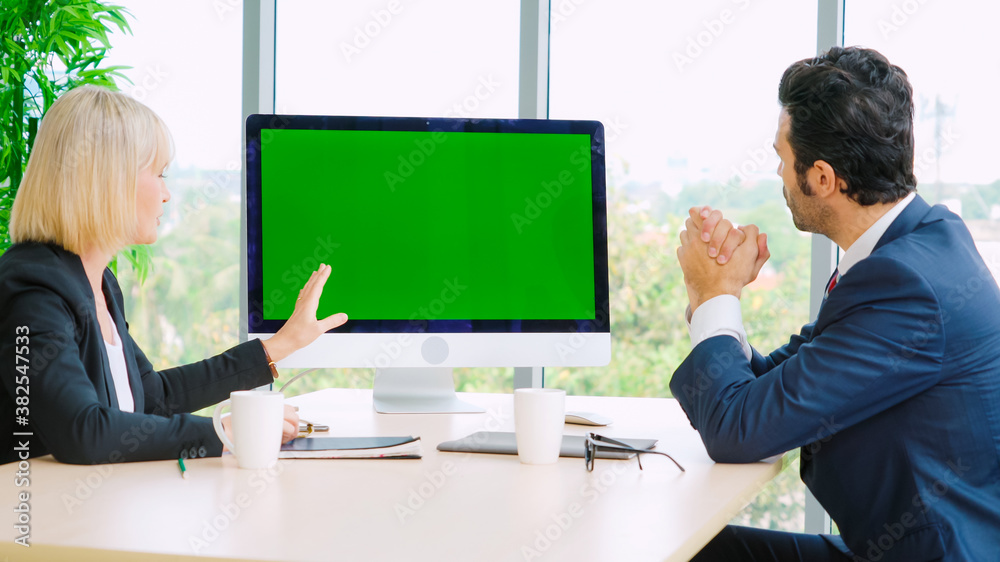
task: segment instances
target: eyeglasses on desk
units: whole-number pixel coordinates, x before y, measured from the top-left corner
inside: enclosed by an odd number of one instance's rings
[[[617,440],[591,432],[585,439],[585,458],[587,471],[592,473],[598,450],[629,452],[635,453],[641,471],[642,470],[641,457],[642,454],[655,454],[664,456],[668,458],[684,473],[685,470],[675,459],[668,454],[664,452],[636,448]]]

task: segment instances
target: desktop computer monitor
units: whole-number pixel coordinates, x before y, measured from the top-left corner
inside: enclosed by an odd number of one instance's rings
[[[375,368],[375,398],[378,411],[470,411],[454,399],[452,367],[525,367],[606,365],[610,358],[610,339],[604,130],[597,121],[253,115],[246,122],[247,287],[248,337],[265,339],[276,333],[293,312],[297,293],[321,262],[333,267],[317,315],[347,312],[349,321],[278,363],[282,367]]]

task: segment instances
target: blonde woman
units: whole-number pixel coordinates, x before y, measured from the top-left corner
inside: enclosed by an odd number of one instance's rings
[[[42,121],[12,212],[10,230],[13,245],[0,259],[0,430],[5,436],[26,432],[0,453],[0,464],[51,453],[58,461],[81,464],[170,459],[186,456],[218,456],[224,451],[209,419],[189,413],[227,398],[230,392],[269,384],[277,374],[271,365],[347,320],[343,313],[317,321],[315,311],[330,269],[322,264],[305,284],[292,317],[270,341],[251,340],[205,361],[157,372],[128,333],[120,287],[107,265],[119,250],[130,244],[150,244],[156,241],[159,219],[170,196],[162,176],[172,156],[169,130],[153,111],[126,95],[89,85],[68,92],[54,103]],[[286,407],[284,441],[295,437],[299,417]]]

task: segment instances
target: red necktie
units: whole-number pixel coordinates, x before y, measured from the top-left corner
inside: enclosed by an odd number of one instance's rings
[[[837,284],[840,277],[839,270],[835,270],[832,275],[827,287],[824,297],[825,300]]]

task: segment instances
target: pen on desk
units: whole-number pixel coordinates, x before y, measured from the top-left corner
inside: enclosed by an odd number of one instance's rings
[[[184,461],[182,457],[178,459],[179,467],[182,477],[186,479],[188,478],[188,476],[186,468]]]

